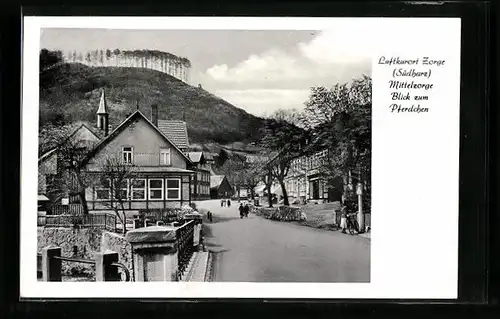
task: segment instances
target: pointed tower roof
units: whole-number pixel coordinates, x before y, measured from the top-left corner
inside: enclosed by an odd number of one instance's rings
[[[105,92],[103,88],[100,100],[99,107],[97,113],[98,114],[108,114],[107,108],[107,104],[105,96]]]

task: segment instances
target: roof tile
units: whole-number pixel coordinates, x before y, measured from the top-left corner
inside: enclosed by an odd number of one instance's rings
[[[170,140],[180,149],[185,149],[189,147],[187,128],[186,122],[174,120],[158,120],[158,129]]]

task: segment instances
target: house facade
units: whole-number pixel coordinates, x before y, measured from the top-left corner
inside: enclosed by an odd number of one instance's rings
[[[192,163],[186,155],[154,124],[155,120],[151,121],[142,113],[138,109],[96,146],[85,168],[88,174],[103,175],[102,164],[107,157],[118,158],[124,164],[130,165],[131,177],[122,183],[121,190],[125,210],[143,210],[181,207],[191,202],[191,185],[194,172],[188,169]],[[104,179],[100,184],[88,188],[86,192],[86,199],[90,210],[110,210],[116,203],[111,189],[113,182]]]
[[[191,169],[194,165],[187,155],[188,140],[186,123],[179,121],[159,120],[157,106],[153,105],[151,109],[152,118],[148,119],[138,108],[111,132],[109,124],[109,114],[105,97],[103,91],[97,113],[97,132],[85,126],[80,127],[72,136],[91,150],[82,169],[82,175],[85,182],[85,198],[89,211],[108,211],[122,204],[125,211],[137,212],[141,210],[175,208],[191,203],[191,187],[195,173]],[[48,193],[48,181],[54,176],[61,173],[61,166],[58,162],[57,150],[51,150],[39,158],[39,195]],[[127,174],[120,185],[103,176],[110,176],[109,171],[104,164],[110,158],[115,160],[116,166],[126,168]],[[66,199],[70,203],[80,203],[80,196],[72,196]],[[71,177],[70,183],[76,184],[75,176]]]
[[[205,153],[201,152],[189,152],[188,155],[193,164],[192,163],[191,169],[195,172],[192,185],[191,183],[191,196],[193,200],[203,200],[210,199],[210,182],[211,168],[205,157]]]
[[[327,182],[328,178],[322,170],[328,155],[328,150],[325,149],[309,155],[303,155],[292,160],[289,171],[285,180],[285,184],[288,194],[292,199],[297,201],[318,200],[326,202],[340,201],[343,193],[343,182],[335,180],[332,184]]]

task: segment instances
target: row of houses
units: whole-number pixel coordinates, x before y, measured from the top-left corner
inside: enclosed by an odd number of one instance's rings
[[[104,90],[102,92],[97,113],[96,128],[84,122],[76,126],[71,137],[83,146],[92,149],[85,163],[84,170],[86,174],[102,175],[102,160],[110,155],[116,155],[123,163],[133,167],[133,176],[122,185],[121,193],[125,199],[124,210],[152,209],[178,207],[191,203],[191,201],[231,196],[227,178],[213,174],[211,166],[214,162],[213,154],[189,150],[189,143],[187,125],[182,121],[159,119],[157,105],[151,106],[151,118],[146,117],[138,108],[114,129],[110,131],[109,120],[109,111]],[[53,182],[64,173],[57,147],[44,153],[39,159],[38,182],[39,199],[53,200],[51,188],[58,186]],[[113,199],[111,195],[110,182],[105,180],[98,184],[90,186],[85,190],[85,198],[90,211],[108,210]],[[69,196],[65,199],[68,203],[80,201],[77,196]]]
[[[309,201],[326,202],[331,202],[342,201],[343,195],[346,189],[353,191],[358,182],[357,177],[350,172],[346,178],[342,177],[330,178],[323,168],[328,161],[328,156],[332,156],[327,149],[321,149],[299,155],[292,160],[287,174],[284,180],[285,186],[290,203],[305,203]],[[275,180],[271,187],[271,193],[275,196],[277,201],[283,196],[280,184]],[[255,189],[255,194],[262,196],[266,196],[266,186],[262,181]],[[369,194],[369,184],[363,184],[363,189],[366,194]],[[369,201],[369,197],[365,196],[365,199]]]

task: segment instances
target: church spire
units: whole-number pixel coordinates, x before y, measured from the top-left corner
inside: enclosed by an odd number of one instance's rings
[[[99,106],[97,113],[98,114],[108,114],[107,108],[107,104],[105,96],[105,92],[103,88],[101,91],[101,96]]]
[[[107,136],[108,134],[109,129],[109,125],[108,120],[109,120],[109,116],[107,108],[107,104],[105,96],[105,92],[103,88],[102,91],[99,106],[97,113],[97,127],[102,131],[104,131],[104,135]]]

